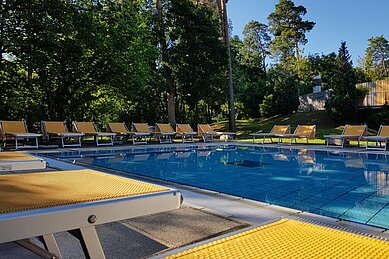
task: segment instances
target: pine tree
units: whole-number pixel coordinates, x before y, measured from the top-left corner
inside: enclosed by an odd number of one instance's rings
[[[352,64],[351,57],[347,49],[346,42],[342,42],[337,56],[335,65],[336,67],[336,72],[330,80],[330,86],[332,90],[330,97],[326,104],[326,108],[330,116],[335,120],[344,123],[348,123],[353,121],[355,110],[356,91],[355,84],[356,83],[355,74]]]

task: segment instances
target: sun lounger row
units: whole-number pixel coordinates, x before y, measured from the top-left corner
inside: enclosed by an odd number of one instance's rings
[[[366,125],[345,125],[343,132],[339,135],[324,135],[327,147],[330,146],[344,148],[345,145],[351,141],[357,141],[359,147],[361,142],[362,141],[366,141],[366,150],[377,150],[386,151],[389,138],[389,126],[381,125],[376,136],[367,136],[368,129]],[[282,143],[282,139],[290,139],[290,145],[294,139],[295,141],[299,138],[306,139],[307,143],[309,139],[314,139],[316,132],[316,125],[298,125],[293,134],[291,134],[291,129],[290,125],[274,125],[270,132],[266,133],[254,133],[250,134],[253,138],[253,143],[257,137],[262,138],[262,145],[268,138],[272,144],[273,142],[273,138],[278,139],[278,144]]]
[[[194,137],[199,136],[204,142],[213,141],[214,136],[219,135],[227,141],[233,137],[236,133],[228,132],[217,132],[212,129],[210,125],[206,124],[199,124],[197,133],[194,131],[189,124],[177,124],[175,131],[170,124],[157,123],[152,131],[148,123],[132,123],[130,130],[125,123],[107,123],[106,132],[99,131],[94,122],[72,122],[72,133],[67,128],[65,122],[61,121],[41,121],[41,134],[32,133],[28,132],[25,121],[6,121],[4,120],[0,122],[0,138],[5,142],[14,140],[16,149],[23,148],[38,148],[38,138],[42,137],[47,140],[56,139],[60,139],[62,147],[81,147],[81,140],[86,137],[93,137],[97,146],[108,145],[114,145],[114,137],[123,137],[132,138],[133,144],[147,144],[147,138],[153,134],[157,137],[160,143],[172,143],[174,137],[178,136],[182,138],[182,142],[194,142]],[[23,140],[32,140],[33,144],[28,146],[19,144]]]
[[[290,125],[274,125],[270,132],[268,133],[255,133],[249,134],[253,137],[253,141],[254,143],[256,137],[261,137],[262,139],[262,143],[264,143],[267,137],[273,144],[273,138],[279,139],[278,140],[278,144],[282,143],[282,139],[288,139],[290,140],[290,144],[292,144],[293,140],[297,143],[297,139],[306,139],[307,145],[309,139],[315,139],[316,131],[316,125],[298,125],[295,130],[294,133],[291,133],[291,129]]]

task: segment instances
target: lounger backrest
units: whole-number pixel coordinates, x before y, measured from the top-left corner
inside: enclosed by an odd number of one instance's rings
[[[307,135],[307,138],[310,139],[314,139],[315,137],[316,129],[316,125],[298,125],[296,129],[295,130],[294,134]]]
[[[290,134],[291,132],[290,125],[274,125],[271,131],[270,132],[270,133],[275,134]]]
[[[8,121],[2,120],[4,121],[0,121],[0,126],[1,132],[2,134],[7,133],[20,133],[18,134],[28,133],[27,127],[26,126],[25,121]]]
[[[174,130],[170,124],[165,124],[157,123],[155,128],[155,132],[170,133],[174,133]]]
[[[124,122],[122,123],[107,123],[106,130],[107,132],[114,133],[129,133],[129,131],[127,127]]]
[[[193,130],[189,124],[177,124],[176,127],[176,132],[193,132]]]
[[[379,136],[388,137],[389,137],[389,126],[386,126],[382,125],[381,124],[380,129],[378,133]]]
[[[41,122],[42,128],[42,132],[46,134],[49,133],[68,133],[68,131],[66,127],[65,122],[61,121],[43,121]]]
[[[215,132],[209,124],[198,124],[198,131],[199,133],[204,132]]]
[[[73,121],[74,131],[81,133],[93,133],[97,132],[93,122],[74,122]]]
[[[367,134],[367,130],[366,125],[345,125],[345,127],[343,131],[342,135],[357,136],[362,136]]]
[[[151,131],[149,125],[146,123],[132,123],[132,125],[131,132],[146,133],[151,133]]]

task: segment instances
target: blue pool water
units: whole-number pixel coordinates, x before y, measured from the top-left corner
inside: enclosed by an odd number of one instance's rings
[[[389,228],[389,162],[384,155],[347,153],[335,153],[320,151],[239,146],[194,147],[141,149],[109,150],[86,152],[67,152],[54,155],[63,159],[82,157],[89,158],[90,163],[97,166],[197,187],[278,205],[286,207],[332,217],[385,228]]]

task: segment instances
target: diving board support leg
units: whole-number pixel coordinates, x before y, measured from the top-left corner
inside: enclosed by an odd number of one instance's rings
[[[45,234],[47,235],[43,235],[42,238],[44,242],[44,245],[46,249],[47,250],[51,253],[52,253],[58,256],[58,258],[62,258],[61,253],[59,249],[56,241],[53,234]]]
[[[105,255],[102,248],[101,244],[94,226],[88,226],[90,227],[86,227],[78,229],[67,231],[71,234],[77,238],[80,242],[85,255],[87,259],[105,259]]]

